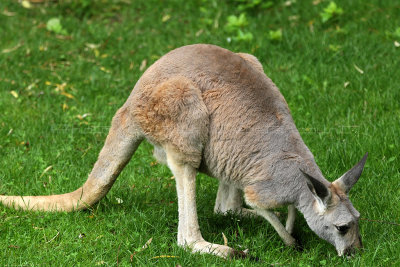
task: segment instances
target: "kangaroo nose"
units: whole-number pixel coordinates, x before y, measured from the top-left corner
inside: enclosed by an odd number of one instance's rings
[[[358,237],[355,242],[353,246],[356,248],[361,248],[363,247],[361,237],[359,234]]]
[[[357,249],[361,249],[363,247],[362,242],[360,237],[358,237],[355,241],[351,247],[346,248],[343,254],[347,256],[353,256],[355,253]]]
[[[350,257],[354,255],[355,251],[354,247],[350,247],[346,249],[345,250],[343,254],[344,255]]]

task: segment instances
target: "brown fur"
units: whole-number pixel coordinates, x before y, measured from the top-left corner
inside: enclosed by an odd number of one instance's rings
[[[336,204],[342,199],[346,199],[347,197],[343,189],[342,189],[338,186],[335,184],[333,182],[329,188],[331,190],[332,196],[336,196],[337,197],[332,197],[332,199],[334,202],[334,204]]]
[[[153,90],[145,91],[135,106],[132,112],[135,119],[149,140],[155,144],[161,146],[170,146],[181,154],[182,162],[190,164],[197,169],[200,164],[202,150],[207,139],[208,117],[207,109],[203,103],[200,91],[193,85],[191,81],[183,77],[178,76],[164,81]]]
[[[248,204],[253,207],[258,207],[264,209],[272,209],[280,207],[280,206],[276,200],[272,198],[272,196],[267,197],[263,197],[263,195],[253,186],[248,186],[244,189],[244,193],[245,199]]]

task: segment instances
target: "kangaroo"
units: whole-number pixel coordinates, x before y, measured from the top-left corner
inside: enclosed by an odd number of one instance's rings
[[[204,240],[199,228],[196,206],[195,183],[197,171],[219,179],[219,184],[214,211],[223,214],[232,211],[240,214],[262,216],[273,226],[286,245],[295,246],[295,239],[291,236],[295,221],[296,209],[302,213],[308,225],[316,234],[334,245],[339,256],[351,253],[362,246],[359,230],[359,214],[348,198],[348,192],[360,177],[366,161],[368,153],[351,169],[332,183],[325,179],[308,148],[303,141],[291,116],[287,103],[276,86],[264,73],[262,65],[253,55],[233,52],[213,45],[197,44],[178,48],[168,53],[150,66],[138,81],[128,99],[115,115],[103,148],[86,182],[77,190],[66,194],[45,196],[0,196],[0,202],[7,206],[25,210],[64,211],[82,210],[93,205],[105,196],[141,142],[146,138],[154,147],[154,155],[157,160],[168,165],[175,178],[178,200],[178,214],[179,218],[177,240],[178,245],[194,252],[214,254],[225,258],[244,254],[225,245],[213,244]],[[288,206],[288,216],[285,227],[271,210],[281,206]],[[250,208],[243,208],[243,197],[245,202]]]

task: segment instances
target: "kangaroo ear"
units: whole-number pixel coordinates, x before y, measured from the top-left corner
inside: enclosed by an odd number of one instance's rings
[[[368,156],[368,151],[361,160],[351,169],[339,178],[333,182],[333,184],[340,187],[347,194],[355,183],[356,183],[361,175]]]
[[[301,171],[304,175],[307,181],[307,184],[310,190],[314,195],[315,196],[322,200],[322,201],[325,205],[329,200],[331,196],[330,190],[321,182],[306,172],[304,170],[300,169]]]

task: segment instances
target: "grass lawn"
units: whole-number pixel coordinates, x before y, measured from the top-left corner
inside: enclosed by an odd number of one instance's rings
[[[251,254],[261,259],[262,263],[244,259],[228,261],[209,255],[192,254],[176,246],[177,200],[174,181],[168,168],[154,162],[151,145],[143,143],[106,197],[91,210],[73,213],[20,212],[0,206],[0,265],[17,266],[71,265],[94,266],[142,266],[149,265],[176,266],[251,266],[338,266],[400,266],[400,40],[400,3],[396,0],[336,1],[336,7],[328,1],[313,0],[265,1],[259,5],[256,0],[204,1],[107,0],[99,1],[58,1],[25,7],[17,1],[1,0],[0,8],[0,194],[52,194],[72,191],[83,184],[94,163],[106,137],[112,116],[124,102],[137,80],[148,66],[171,49],[194,43],[212,43],[234,51],[252,53],[260,59],[268,76],[277,84],[288,103],[297,126],[326,177],[332,181],[349,169],[368,151],[370,155],[362,177],[350,193],[351,200],[362,216],[361,233],[365,249],[350,259],[338,257],[334,247],[316,236],[299,215],[295,228],[304,248],[302,252],[286,247],[272,227],[265,220],[215,215],[213,209],[217,186],[216,179],[198,175],[198,206],[200,226],[205,240],[223,244],[222,231],[232,247],[249,249]],[[147,247],[141,248],[152,238]]]

